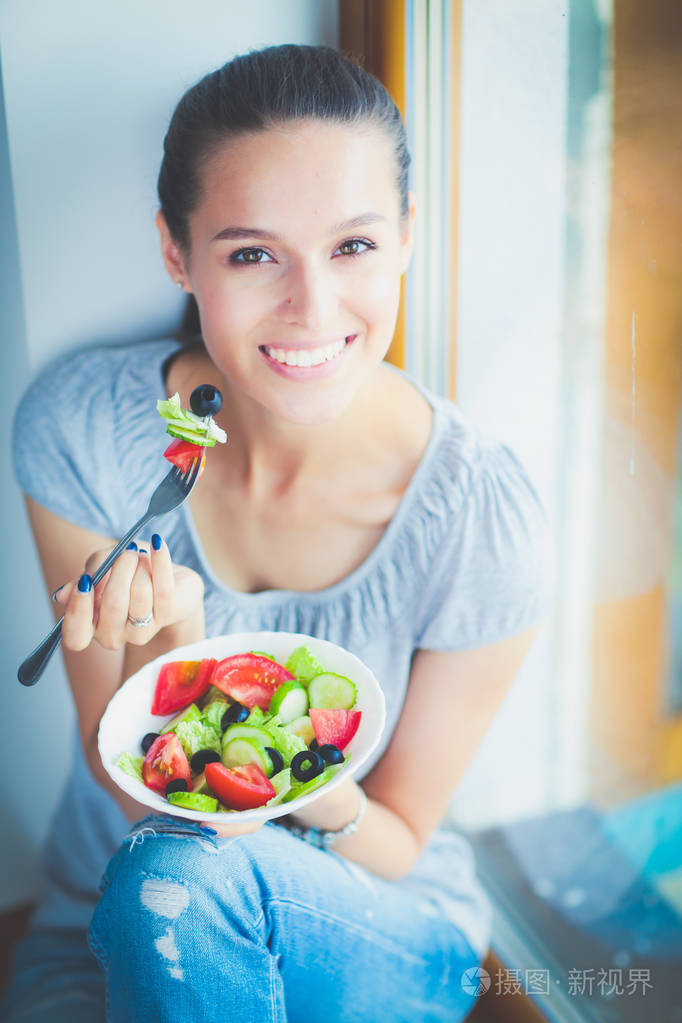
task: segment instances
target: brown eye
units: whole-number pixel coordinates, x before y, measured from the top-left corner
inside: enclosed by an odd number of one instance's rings
[[[239,250],[231,255],[230,259],[232,263],[251,264],[257,264],[263,262],[269,262],[273,260],[263,248],[252,247]]]
[[[376,248],[372,243],[362,239],[356,238],[352,238],[346,240],[340,244],[336,251],[339,254],[343,256],[357,256],[370,249]]]

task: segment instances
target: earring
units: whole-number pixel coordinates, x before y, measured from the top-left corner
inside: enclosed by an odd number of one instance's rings
[[[183,282],[180,280],[179,280],[175,282],[178,288],[183,288]]]

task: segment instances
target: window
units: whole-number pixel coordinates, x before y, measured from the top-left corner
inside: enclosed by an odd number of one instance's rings
[[[404,69],[405,105],[421,217],[414,261],[406,287],[406,349],[393,354],[429,387],[454,398],[469,418],[516,449],[536,483],[554,525],[558,571],[556,602],[527,663],[451,804],[451,822],[471,835],[496,915],[493,948],[517,985],[552,1020],[682,1020],[679,974],[682,957],[682,195],[682,7],[662,0],[408,0],[396,5],[364,3],[377,71]],[[392,45],[381,49],[383,17],[392,21]]]

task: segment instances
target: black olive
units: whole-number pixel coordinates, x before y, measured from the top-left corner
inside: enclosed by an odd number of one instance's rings
[[[196,774],[202,773],[208,763],[221,761],[221,755],[212,749],[205,748],[196,752],[192,757],[190,763],[191,771]]]
[[[232,724],[245,721],[248,717],[250,712],[248,708],[237,702],[235,702],[228,707],[224,712],[221,719],[221,728],[223,732]]]
[[[214,416],[219,412],[222,406],[222,396],[219,390],[211,385],[200,385],[192,391],[190,398],[190,405],[192,412],[196,415],[201,417]]]
[[[319,749],[319,744],[317,738],[313,738],[308,747],[311,750],[318,751]]]
[[[341,750],[333,744],[330,743],[319,746],[318,751],[324,760],[326,764],[330,765],[343,763],[345,758]]]
[[[166,796],[174,792],[188,792],[188,785],[186,780],[178,777],[178,779],[172,780],[166,785],[165,792]]]
[[[145,755],[148,751],[154,741],[159,737],[159,733],[154,732],[150,732],[145,734],[141,741],[141,747]]]
[[[272,762],[272,774],[274,775],[283,769],[284,764],[282,755],[277,749],[270,747],[264,747]]]
[[[290,765],[292,774],[298,781],[308,781],[320,774],[324,769],[325,765],[323,760],[319,753],[313,750],[305,750],[296,754],[292,760]]]

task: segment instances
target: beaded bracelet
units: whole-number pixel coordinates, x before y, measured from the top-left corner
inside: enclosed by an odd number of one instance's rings
[[[362,788],[360,788],[360,805],[355,818],[339,830],[331,830],[315,828],[304,828],[294,824],[285,825],[292,834],[306,842],[318,848],[327,850],[341,837],[350,836],[357,831],[367,806],[367,798]]]

